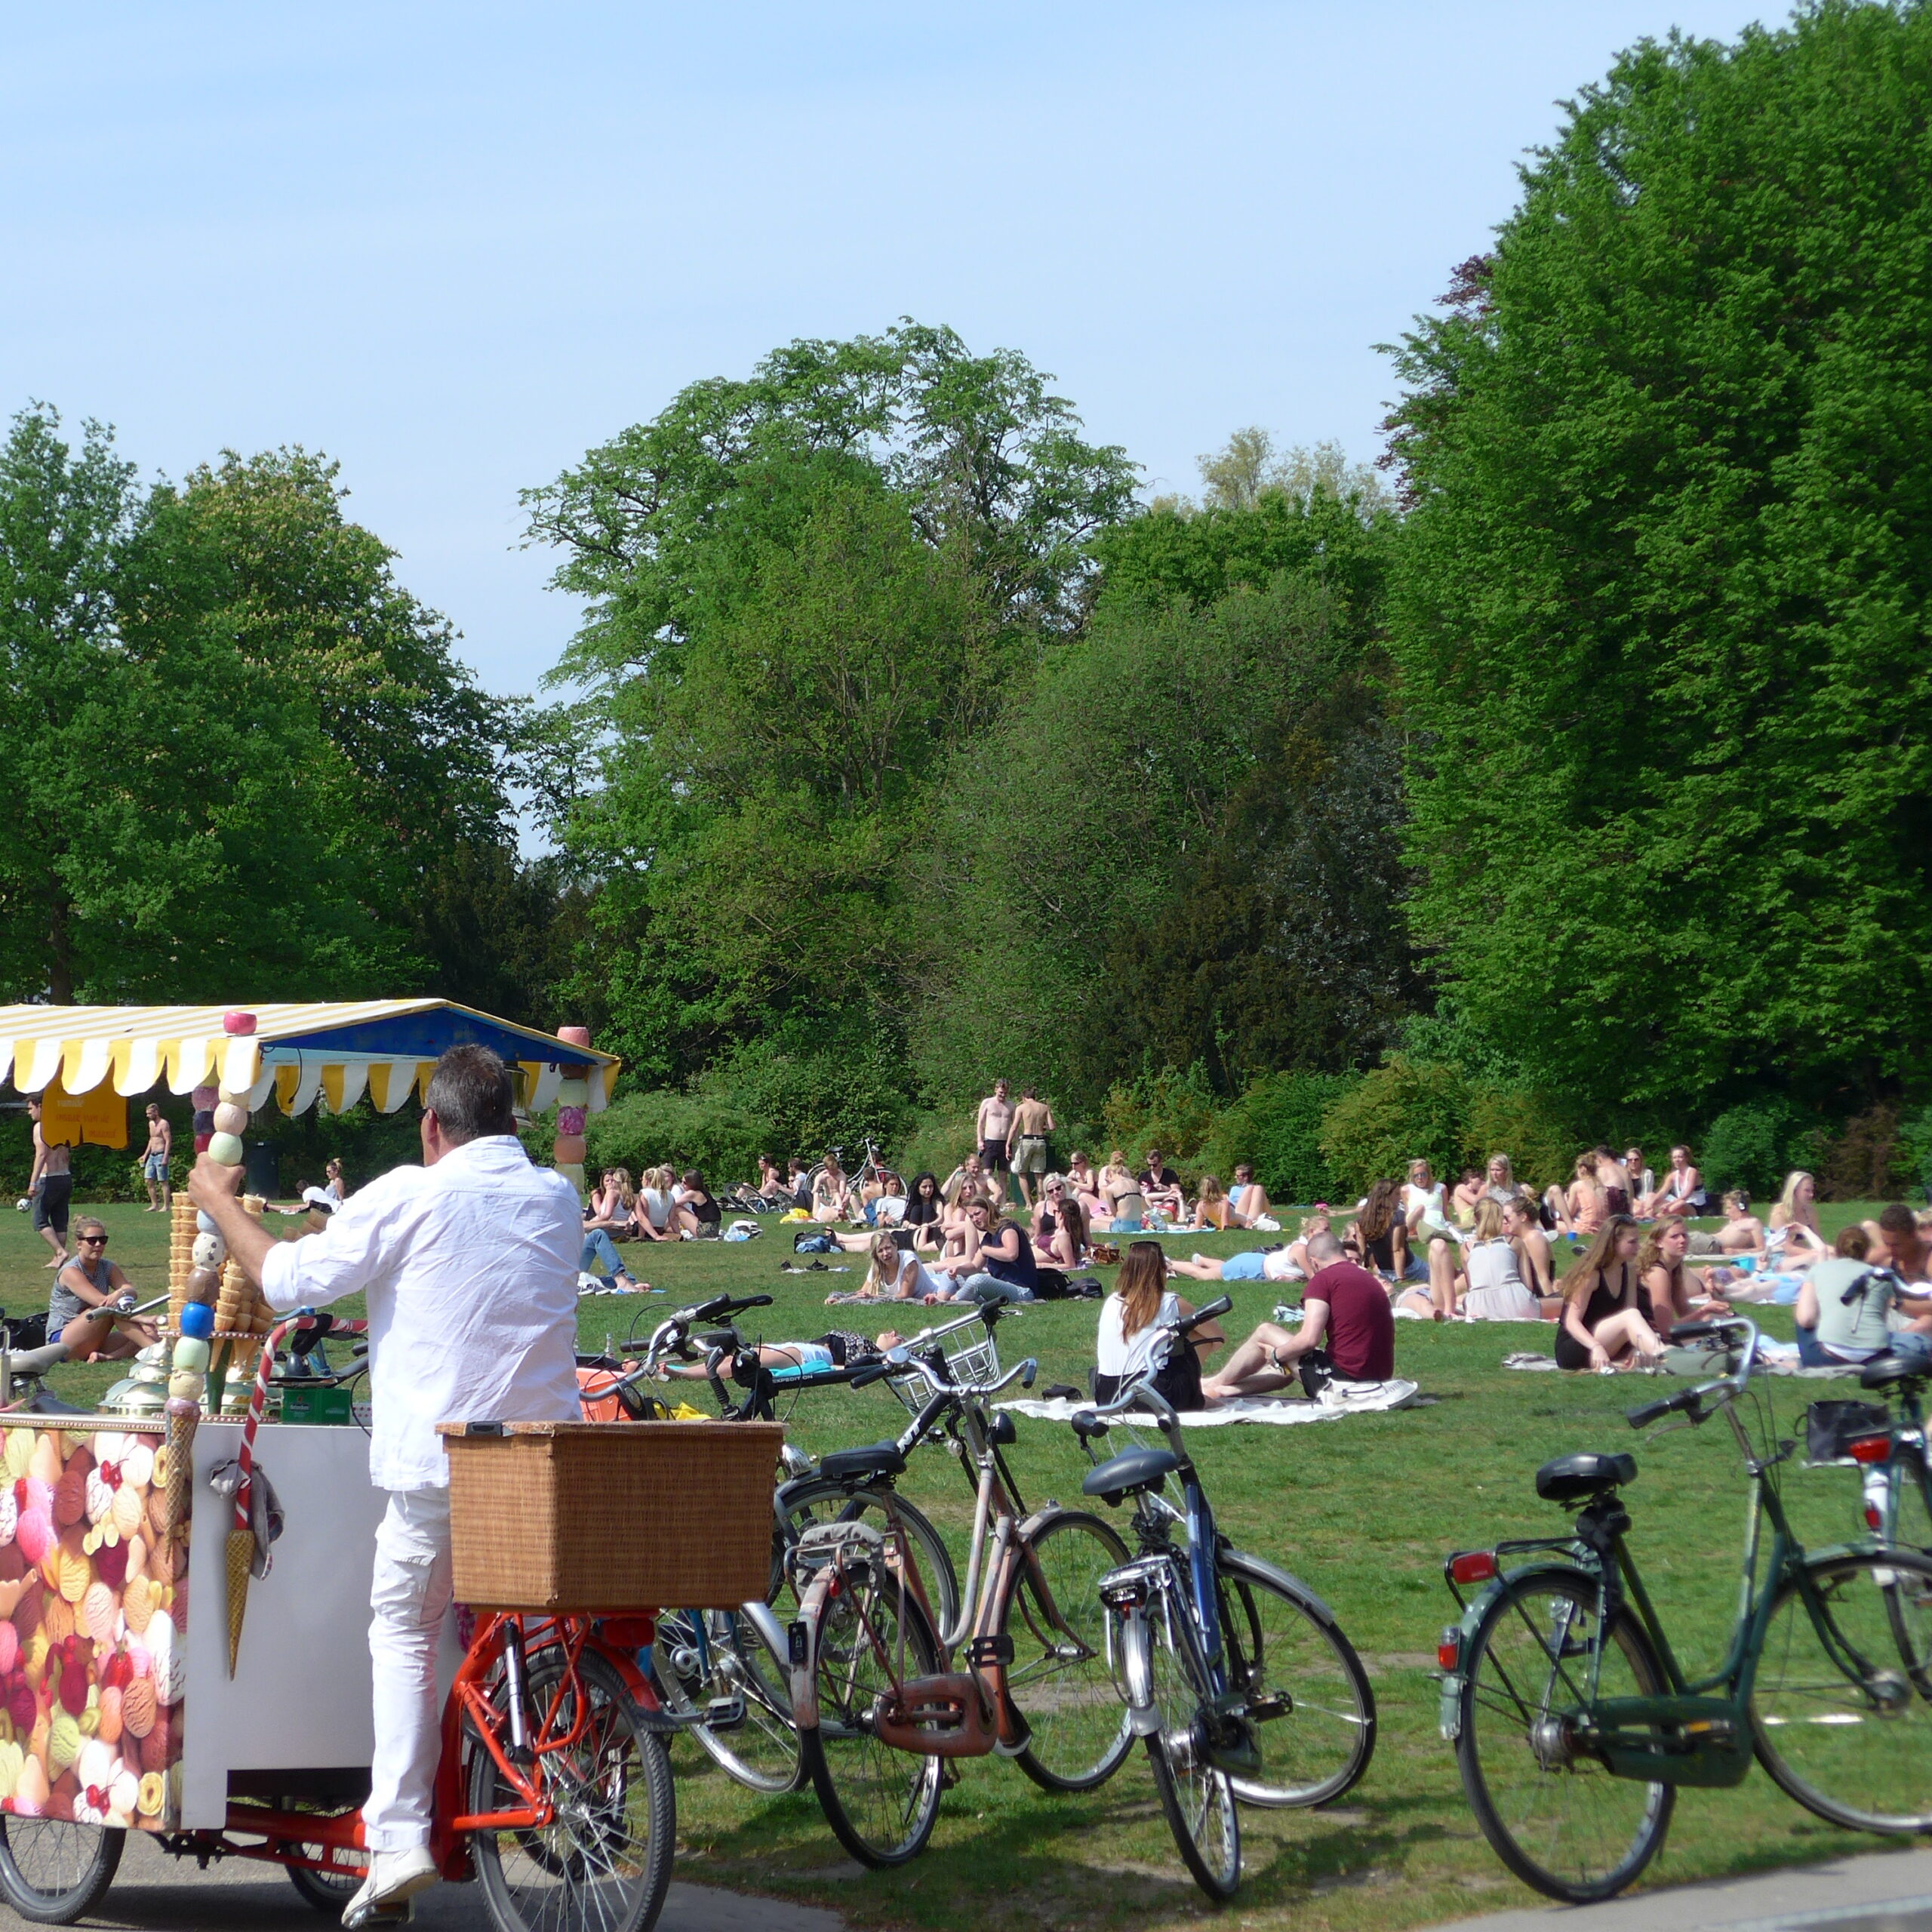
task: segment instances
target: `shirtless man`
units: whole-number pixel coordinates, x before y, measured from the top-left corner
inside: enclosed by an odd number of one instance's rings
[[[33,1157],[28,1191],[32,1202],[32,1225],[53,1249],[54,1257],[45,1266],[58,1271],[69,1259],[66,1239],[72,1184],[70,1147],[63,1142],[50,1146],[43,1136],[42,1100],[31,1097],[27,1104],[32,1128]]]
[[[1003,1077],[995,1081],[992,1094],[981,1101],[977,1116],[976,1134],[980,1143],[980,1161],[999,1197],[1004,1198],[1008,1189],[1001,1177],[1010,1173],[1011,1162],[1008,1143],[1016,1111],[1011,1098],[1008,1082]]]
[[[1527,1196],[1518,1196],[1504,1208],[1506,1232],[1517,1254],[1521,1278],[1537,1300],[1544,1318],[1556,1319],[1561,1310],[1561,1298],[1557,1291],[1553,1260],[1549,1241],[1541,1226],[1537,1203]]]
[[[172,1143],[171,1127],[157,1103],[149,1103],[146,1108],[148,1140],[143,1160],[143,1177],[149,1197],[149,1208],[143,1211],[168,1212],[172,1199],[168,1168]]]
[[[1034,1177],[1044,1176],[1048,1170],[1048,1136],[1057,1126],[1050,1106],[1038,1100],[1034,1087],[1026,1087],[1010,1126],[1007,1146],[1010,1165],[1017,1179],[1024,1203],[1030,1209],[1034,1204],[1031,1183]]]

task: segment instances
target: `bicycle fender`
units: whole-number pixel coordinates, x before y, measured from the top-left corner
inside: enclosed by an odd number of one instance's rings
[[[1454,1744],[1460,1737],[1461,1718],[1460,1703],[1466,1680],[1460,1666],[1476,1629],[1492,1601],[1517,1580],[1531,1575],[1564,1577],[1593,1589],[1598,1580],[1575,1565],[1528,1563],[1500,1573],[1468,1602],[1456,1625],[1448,1627],[1455,1635],[1459,1667],[1454,1672],[1438,1670],[1438,1730],[1443,1740]]]
[[[1269,1561],[1231,1546],[1223,1549],[1219,1561],[1231,1572],[1248,1571],[1259,1580],[1265,1580],[1294,1598],[1327,1629],[1338,1628],[1337,1618],[1324,1601],[1296,1577]]]
[[[790,1697],[795,1727],[801,1733],[819,1728],[820,1718],[816,1684],[817,1637],[826,1598],[836,1574],[833,1566],[827,1565],[812,1580],[801,1603],[799,1614],[786,1630],[778,1653],[789,1660]]]
[[[1161,1714],[1154,1699],[1151,1653],[1144,1608],[1137,1606],[1121,1617],[1121,1657],[1130,1726],[1136,1736],[1143,1737],[1158,1734],[1161,1727]]]
[[[769,1604],[755,1598],[740,1604],[738,1614],[746,1621],[752,1624],[774,1658],[783,1660],[789,1657],[786,1628]]]

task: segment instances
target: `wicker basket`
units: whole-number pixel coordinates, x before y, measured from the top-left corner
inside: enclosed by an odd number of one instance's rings
[[[774,1489],[784,1429],[777,1423],[651,1422],[440,1425],[449,1457],[455,1595],[475,1607],[578,1613],[731,1607],[767,1592],[773,1547]]]

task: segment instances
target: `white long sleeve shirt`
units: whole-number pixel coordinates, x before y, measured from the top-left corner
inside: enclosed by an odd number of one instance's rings
[[[325,1304],[359,1291],[367,1295],[371,1361],[371,1478],[378,1488],[399,1492],[447,1485],[448,1463],[435,1425],[446,1420],[573,1420],[580,1417],[575,1371],[578,1260],[582,1238],[578,1198],[563,1177],[535,1166],[514,1137],[482,1137],[447,1151],[432,1168],[400,1167],[353,1195],[321,1234],[275,1247],[263,1266],[263,1295],[276,1312]]]

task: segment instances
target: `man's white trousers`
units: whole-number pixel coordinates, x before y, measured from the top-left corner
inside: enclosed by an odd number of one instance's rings
[[[371,1792],[363,1812],[368,1846],[373,1851],[395,1852],[428,1843],[435,1782],[441,1745],[436,1667],[441,1629],[452,1601],[449,1491],[439,1487],[389,1493],[386,1512],[377,1533],[370,1632],[373,1690],[374,1748]]]

